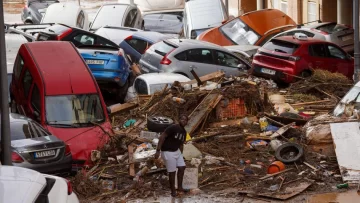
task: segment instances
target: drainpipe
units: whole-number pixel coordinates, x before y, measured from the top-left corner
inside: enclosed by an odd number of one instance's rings
[[[355,83],[359,81],[360,77],[359,72],[360,74],[360,69],[359,71],[360,66],[360,62],[359,43],[359,0],[353,0],[353,13],[354,31],[354,79]]]
[[[0,104],[1,120],[1,151],[2,149],[1,164],[4,165],[12,165],[11,156],[10,145],[11,147],[10,132],[9,114],[8,91],[7,69],[6,56],[6,51],[4,23],[3,0],[0,0],[0,29],[1,27],[0,34],[0,83],[1,89],[0,87],[1,95],[0,100],[1,106]]]
[[[257,0],[257,10],[265,9],[264,8],[264,0]]]
[[[228,17],[229,15],[229,0],[225,0],[225,6],[227,14]]]

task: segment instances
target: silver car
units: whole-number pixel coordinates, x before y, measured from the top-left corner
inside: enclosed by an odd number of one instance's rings
[[[52,4],[60,2],[57,0],[28,0],[28,2],[26,6],[24,8],[21,13],[21,17],[22,21],[26,24],[38,24],[41,22],[42,18],[45,13],[47,8]]]
[[[334,43],[341,47],[345,51],[352,54],[354,50],[354,29],[346,25],[338,24],[335,22],[326,22],[322,23],[318,23],[305,26],[299,26],[296,28],[286,31],[274,36],[274,38],[281,36],[293,36],[297,33],[301,33],[306,35],[310,37],[326,41]]]
[[[210,43],[198,40],[184,39],[167,39],[159,42],[151,46],[140,59],[139,63],[143,73],[156,72],[163,72],[178,73],[192,79],[194,78],[190,71],[194,70],[199,77],[213,72],[221,70],[225,72],[226,76],[238,76],[246,73],[250,66],[240,58],[236,56],[226,49],[220,46]]]

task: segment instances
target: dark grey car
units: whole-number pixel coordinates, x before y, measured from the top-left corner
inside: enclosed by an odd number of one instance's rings
[[[48,132],[41,126],[30,118],[17,114],[10,114],[10,129],[12,157],[12,162],[14,166],[22,167],[32,169],[44,173],[68,173],[71,171],[72,163],[72,156],[70,152],[70,148],[62,141]]]
[[[145,14],[143,18],[144,20],[144,30],[147,31],[152,31],[159,32],[163,34],[175,34],[179,35],[182,31],[183,25],[183,21],[182,23],[183,18],[182,15],[178,15],[177,13],[151,13],[149,14]]]
[[[57,0],[28,0],[28,2],[27,4],[22,11],[21,16],[22,21],[27,24],[40,24],[42,18],[46,11],[46,10],[51,4],[60,2]]]

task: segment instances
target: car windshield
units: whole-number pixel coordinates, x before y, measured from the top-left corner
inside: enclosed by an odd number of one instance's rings
[[[353,116],[354,112],[359,111],[360,111],[360,87],[356,86],[354,86],[342,99],[335,108],[333,112],[333,115],[339,117],[343,115],[345,115],[348,117],[349,117]]]
[[[238,18],[237,18],[227,23],[220,27],[220,29],[224,35],[234,42],[235,44],[242,45],[253,45],[257,43],[257,41],[262,37],[256,33],[249,26],[243,22]]]
[[[280,40],[274,39],[264,45],[263,48],[268,50],[277,52],[289,54],[293,54],[296,51],[299,46],[299,45],[292,43]]]
[[[152,45],[149,49],[163,56],[164,56],[176,48],[175,46],[171,45],[171,44],[164,41],[162,41]]]
[[[316,28],[318,29],[316,30],[320,30],[329,34],[333,34],[333,33],[342,31],[350,29],[350,28],[344,25],[333,23],[331,24],[327,24]]]
[[[52,96],[46,96],[45,100],[46,104],[46,120],[49,125],[66,125],[87,124],[102,122],[105,120],[104,112],[101,104],[99,96],[96,94],[90,94],[86,95],[74,95]]]
[[[126,5],[109,5],[107,6],[103,6],[99,12],[98,13],[94,20],[91,30],[96,30],[104,26],[122,26],[122,24],[125,12],[128,6]]]

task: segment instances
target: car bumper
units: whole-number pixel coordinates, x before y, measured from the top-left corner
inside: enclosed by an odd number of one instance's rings
[[[162,72],[161,70],[156,67],[153,66],[147,63],[143,60],[140,60],[139,62],[140,70],[143,74],[150,73],[157,73]]]
[[[261,65],[253,64],[253,66],[251,72],[253,75],[264,78],[269,79],[271,79],[277,82],[281,82],[290,83],[294,81],[294,77],[293,77],[290,75],[295,75],[292,71],[288,70],[280,70],[274,69],[270,67]],[[267,69],[275,72],[274,74],[264,73],[263,69]]]
[[[71,172],[72,166],[72,157],[73,156],[69,155],[67,156],[66,156],[62,159],[56,162],[39,164],[33,164],[28,162],[18,163],[13,163],[14,166],[16,166],[31,169],[37,171],[41,173],[52,174],[56,174],[67,173]]]
[[[118,85],[120,87],[124,86],[129,76],[129,74],[130,72],[125,73],[111,72],[103,72],[99,73],[93,72],[93,74],[96,80],[99,84],[106,83],[114,83]]]

